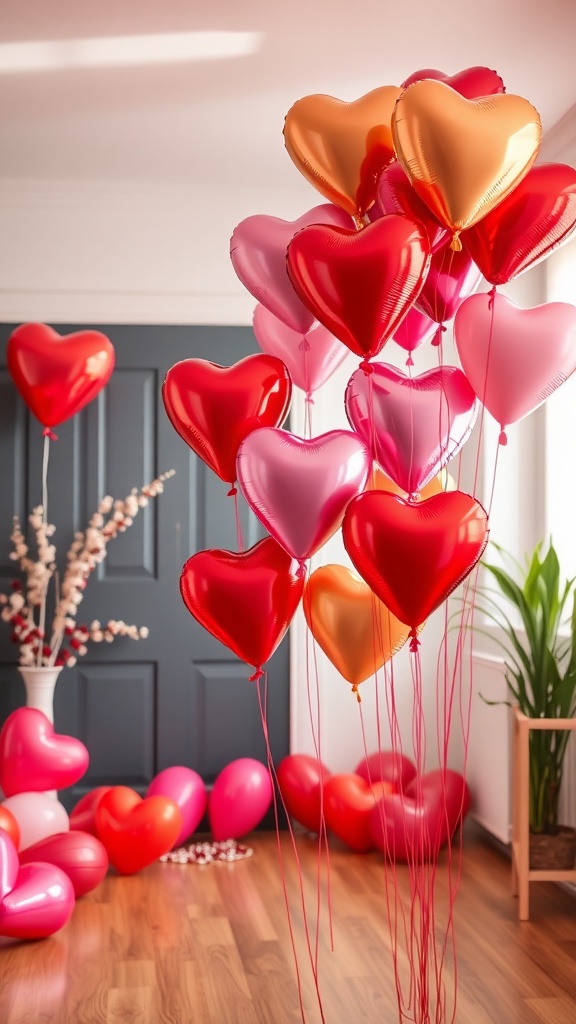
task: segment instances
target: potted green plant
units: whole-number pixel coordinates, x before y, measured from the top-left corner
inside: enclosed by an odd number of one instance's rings
[[[510,706],[516,705],[525,716],[533,718],[572,718],[576,713],[576,579],[562,579],[556,551],[551,540],[545,554],[540,541],[522,566],[498,545],[492,544],[502,560],[502,565],[482,563],[496,586],[480,586],[474,599],[475,609],[498,628],[495,634],[475,624],[474,631],[489,635],[505,654],[505,678],[511,698]],[[576,855],[576,831],[558,824],[558,804],[568,741],[571,734],[568,730],[530,730],[529,753],[530,787],[529,792],[530,856],[532,868],[572,868]]]

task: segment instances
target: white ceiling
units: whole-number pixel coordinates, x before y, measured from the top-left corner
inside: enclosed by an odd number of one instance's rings
[[[346,0],[154,0],[0,0],[0,41],[55,40],[223,29],[263,32],[261,50],[251,57],[175,65],[0,74],[0,177],[176,182],[209,182],[225,186],[246,183],[290,188],[297,172],[283,149],[283,117],[293,102],[306,94],[321,92],[352,101],[376,86],[399,83],[416,69],[432,66],[449,74],[478,63],[498,70],[510,91],[528,98],[540,111],[546,132],[576,101],[574,42],[576,38],[576,0]]]

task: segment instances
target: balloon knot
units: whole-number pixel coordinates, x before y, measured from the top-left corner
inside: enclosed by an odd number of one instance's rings
[[[298,565],[297,574],[296,572],[297,577],[301,579],[305,579],[307,574],[307,565],[305,560],[300,560]]]
[[[45,427],[43,431],[43,436],[48,438],[53,441],[58,441],[58,436],[52,431],[50,427]]]
[[[504,428],[502,428],[500,434],[499,433],[498,443],[502,446],[506,446],[508,442],[508,440],[506,432]]]
[[[462,251],[463,246],[459,236],[461,232],[457,231],[454,234],[450,243],[450,247],[453,251],[457,252]]]
[[[300,351],[305,352],[309,351],[310,349],[310,345],[306,338],[304,337],[300,342],[298,347]]]
[[[305,396],[305,399],[306,403],[311,404],[309,405],[314,404],[314,399],[311,392],[307,392]]]
[[[227,491],[227,496],[236,496],[238,492],[236,487],[234,484],[228,492]]]
[[[491,310],[493,309],[494,301],[496,294],[496,284],[488,292],[489,298],[488,309]]]
[[[362,369],[366,376],[370,376],[373,372],[373,367],[368,359],[364,359],[360,364],[360,369]]]
[[[417,653],[420,646],[420,642],[416,633],[414,629],[409,636],[411,637],[410,642],[409,649],[411,653]]]
[[[406,361],[406,366],[410,367],[414,366],[414,361],[411,355],[410,354],[408,358]]]
[[[358,689],[358,685],[355,683],[352,687],[352,691],[356,696],[357,701],[358,703],[362,703],[362,699],[360,693]]]
[[[431,341],[431,344],[436,347],[441,346],[443,333],[445,333],[447,329],[443,324],[439,324],[435,333]]]
[[[249,681],[251,682],[259,680],[260,678],[264,676],[264,672],[261,667],[258,667],[255,673],[249,677]]]

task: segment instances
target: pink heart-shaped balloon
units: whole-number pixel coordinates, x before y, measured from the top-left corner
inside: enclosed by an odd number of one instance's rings
[[[308,441],[277,428],[263,428],[250,434],[240,446],[237,462],[238,481],[248,503],[268,531],[292,557],[302,562],[316,552],[340,526],[347,506],[351,499],[364,489],[371,465],[368,447],[357,435],[349,431],[334,430]]]
[[[74,889],[70,880],[64,872],[54,865],[37,861],[19,867],[17,851],[8,835],[0,829],[0,936],[21,939],[39,939],[49,936],[64,926],[70,917],[75,905]]]
[[[88,751],[82,742],[73,737],[56,734],[52,725],[44,714],[36,709],[24,707],[16,710],[7,718],[0,733],[0,784],[6,796],[22,793],[66,788],[79,780],[87,770],[89,759]]]
[[[453,319],[461,303],[477,289],[482,278],[481,272],[465,249],[456,252],[448,247],[432,256],[425,281],[416,301],[417,308],[437,323],[442,324]]]
[[[526,309],[521,308],[503,295],[480,293],[465,300],[459,308],[454,325],[455,344],[464,371],[478,398],[502,428],[523,418],[540,406],[576,370],[576,307],[567,303],[553,302]]]
[[[174,846],[179,846],[190,836],[195,832],[203,817],[207,807],[207,794],[204,782],[198,773],[185,766],[172,766],[163,770],[152,780],[146,792],[146,797],[157,795],[168,797],[176,802],[182,815],[182,827],[178,836],[175,841]]]
[[[422,345],[432,340],[438,331],[438,324],[415,307],[412,307],[395,332],[392,340],[406,351],[411,352]],[[412,361],[408,360],[408,365],[412,365]]]
[[[20,865],[39,862],[56,866],[66,874],[73,885],[75,896],[79,898],[97,887],[106,874],[109,862],[106,850],[102,843],[93,835],[76,830],[53,835],[29,847],[20,856]]]
[[[372,363],[373,373],[367,376],[360,368],[351,376],[345,395],[346,413],[351,424],[368,446],[373,445],[373,458],[396,484],[410,495],[418,492],[453,458],[469,436],[476,417],[477,405],[474,393],[462,371],[456,367],[445,366],[411,378],[389,364]]]
[[[297,295],[288,276],[286,265],[286,253],[290,241],[299,230],[311,224],[324,224],[352,229],[353,225],[351,217],[338,207],[328,204],[323,204],[312,209],[293,222],[266,215],[253,215],[242,221],[233,232],[230,244],[230,257],[237,276],[249,292],[264,306],[289,327],[301,333],[306,333],[314,326],[315,318]]]
[[[317,323],[306,333],[294,331],[263,306],[259,304],[254,311],[253,326],[256,339],[263,352],[279,357],[286,365],[293,383],[308,394],[316,390],[325,383],[347,356],[347,348],[323,326]]]

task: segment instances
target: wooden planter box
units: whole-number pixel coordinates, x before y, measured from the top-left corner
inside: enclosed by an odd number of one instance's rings
[[[556,870],[538,870],[530,869],[529,834],[529,735],[531,730],[576,730],[576,719],[536,718],[528,718],[515,707],[514,712],[513,745],[513,814],[512,837],[512,893],[519,898],[518,913],[519,920],[529,920],[529,884],[533,881],[570,881],[576,883],[576,868]]]

